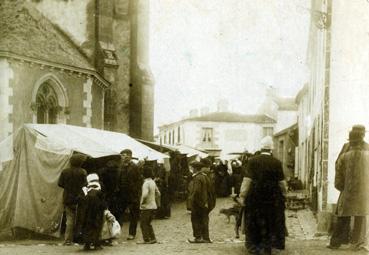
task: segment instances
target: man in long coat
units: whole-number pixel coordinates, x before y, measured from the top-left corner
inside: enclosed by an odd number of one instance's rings
[[[338,221],[339,221],[337,227],[339,227],[340,228],[336,230],[336,235],[332,237],[333,242],[332,244],[334,245],[329,245],[326,247],[331,248],[338,248],[335,246],[338,246],[342,244],[348,244],[350,241],[350,225],[351,219],[349,218],[339,218]],[[351,131],[356,131],[360,133],[363,138],[365,137],[365,126],[360,124],[355,124],[357,125],[353,125]],[[337,169],[338,160],[342,154],[347,153],[350,147],[350,142],[346,142],[342,147],[335,163]],[[362,143],[364,148],[369,149],[369,144],[363,141]]]
[[[365,248],[366,237],[366,216],[369,215],[369,203],[368,199],[369,189],[369,173],[368,169],[369,163],[369,150],[368,145],[364,142],[362,132],[355,130],[351,130],[349,136],[349,149],[340,156],[336,164],[335,186],[341,193],[337,205],[337,222],[334,228],[330,243],[327,247],[331,249],[336,249],[346,242],[346,237],[342,230],[346,228],[350,224],[351,216],[354,216],[354,225],[351,237],[351,242],[356,249]]]
[[[263,138],[262,143],[261,154],[251,158],[247,165],[240,192],[240,199],[244,198],[245,210],[245,228],[246,240],[245,244],[249,254],[271,254],[273,247],[282,251],[285,247],[285,236],[286,232],[285,223],[285,203],[284,194],[286,191],[286,185],[281,162],[272,156],[271,153],[273,142],[270,136]]]

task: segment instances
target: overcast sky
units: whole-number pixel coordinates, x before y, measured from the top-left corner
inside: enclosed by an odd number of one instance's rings
[[[242,113],[254,113],[263,99],[265,87],[270,86],[277,88],[280,94],[286,96],[294,96],[307,80],[306,56],[309,26],[309,1],[303,0],[265,0],[261,1],[249,0],[150,0],[150,62],[155,81],[155,126],[169,123],[180,119],[188,114],[190,109],[205,107],[215,110],[218,99],[228,99],[230,106],[230,110]]]

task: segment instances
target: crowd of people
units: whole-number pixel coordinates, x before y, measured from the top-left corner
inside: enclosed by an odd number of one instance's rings
[[[215,161],[208,158],[192,161],[189,165],[180,154],[173,153],[170,174],[164,167],[152,162],[137,164],[132,161],[132,152],[128,149],[122,151],[119,159],[108,160],[105,167],[89,174],[82,167],[86,157],[80,154],[73,155],[70,160],[70,168],[63,170],[57,184],[64,189],[63,201],[65,208],[66,221],[65,240],[66,246],[80,238],[85,245],[84,249],[101,249],[103,244],[112,245],[112,241],[122,226],[126,210],[129,209],[129,231],[128,240],[134,240],[139,219],[144,244],[152,244],[157,242],[154,230],[151,224],[156,215],[162,218],[170,218],[170,206],[175,196],[183,193],[187,200],[187,208],[191,213],[191,219],[193,238],[188,239],[188,243],[211,243],[209,232],[209,214],[216,206],[216,198],[234,194],[234,201],[240,205],[240,216],[237,222],[245,235],[245,245],[249,254],[271,254],[272,249],[285,250],[285,238],[288,234],[285,219],[285,196],[288,189],[281,162],[272,155],[273,142],[271,137],[265,137],[261,142],[261,150],[253,154],[244,155],[237,161],[229,162]],[[366,224],[369,207],[367,196],[369,192],[369,175],[367,169],[369,162],[369,145],[364,142],[365,126],[355,125],[349,133],[349,142],[343,146],[336,163],[335,187],[341,192],[337,205],[336,214],[338,216],[328,248],[337,249],[343,244],[351,243],[357,249],[368,248]],[[351,218],[354,218],[352,231],[351,229]]]
[[[214,161],[208,158],[192,161],[189,165],[180,154],[176,153],[172,155],[170,174],[161,166],[153,162],[146,162],[142,164],[137,164],[132,161],[132,151],[128,149],[122,151],[119,158],[110,158],[102,167],[89,172],[82,168],[87,156],[78,153],[73,155],[70,160],[70,168],[63,170],[60,176],[58,185],[64,189],[64,201],[66,220],[65,245],[69,245],[75,242],[83,242],[85,250],[96,249],[102,249],[102,245],[112,245],[113,235],[113,228],[121,228],[128,208],[129,227],[127,240],[132,240],[136,238],[137,224],[140,220],[143,244],[152,244],[157,242],[153,227],[151,223],[155,216],[170,218],[170,205],[176,195],[184,192],[187,202],[187,208],[191,213],[191,221],[193,233],[193,238],[188,239],[188,243],[211,243],[209,232],[209,214],[215,207],[217,197],[233,194],[239,198],[241,204],[251,208],[255,208],[255,211],[248,209],[242,218],[245,222],[254,222],[254,225],[244,224],[247,242],[248,249],[265,248],[268,242],[264,231],[260,231],[262,226],[271,233],[278,242],[277,248],[284,248],[283,230],[284,224],[283,212],[284,208],[282,189],[278,192],[278,184],[284,180],[280,162],[268,154],[269,150],[263,147],[259,157],[249,154],[247,158],[231,162]],[[260,216],[260,210],[273,211],[270,206],[274,205],[273,199],[278,201],[278,213],[271,215],[263,215],[263,220],[257,220]],[[262,199],[266,201],[263,208],[258,207]],[[251,163],[256,160],[267,161],[264,163]],[[275,223],[279,224],[281,228],[276,228]],[[261,184],[266,182],[267,186]]]
[[[66,220],[65,239],[65,245],[70,245],[74,242],[81,242],[85,244],[84,249],[89,251],[92,247],[95,249],[102,249],[102,245],[112,245],[113,235],[102,238],[102,233],[107,232],[112,232],[114,225],[122,226],[125,214],[128,208],[129,216],[129,234],[126,240],[133,240],[136,236],[137,224],[139,220],[144,243],[156,243],[156,238],[151,223],[154,216],[154,212],[158,207],[157,203],[161,202],[161,195],[158,186],[165,186],[162,182],[162,171],[156,169],[156,178],[154,175],[154,168],[148,164],[140,166],[132,162],[132,150],[126,149],[120,153],[121,158],[118,160],[114,158],[106,162],[106,167],[100,168],[96,172],[88,174],[86,170],[82,168],[83,164],[86,160],[86,156],[78,153],[73,155],[70,160],[70,168],[64,169],[59,178],[58,185],[64,189],[63,198],[63,202],[65,209]],[[109,229],[104,231],[104,223]],[[154,180],[157,179],[158,185]],[[164,208],[166,204],[164,201]]]

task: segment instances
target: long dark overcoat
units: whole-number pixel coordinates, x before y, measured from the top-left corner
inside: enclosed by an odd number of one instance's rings
[[[341,192],[337,206],[337,212],[338,216],[362,216],[369,215],[369,163],[369,149],[365,146],[356,146],[350,148],[348,151],[343,153],[339,158],[336,165],[335,187]]]

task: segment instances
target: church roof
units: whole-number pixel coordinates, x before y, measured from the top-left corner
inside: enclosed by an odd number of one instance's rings
[[[27,3],[23,0],[2,0],[0,4],[0,51],[11,53],[22,56],[36,59],[85,69],[94,70],[93,66],[82,52],[62,30],[51,22],[33,7],[31,3]]]

